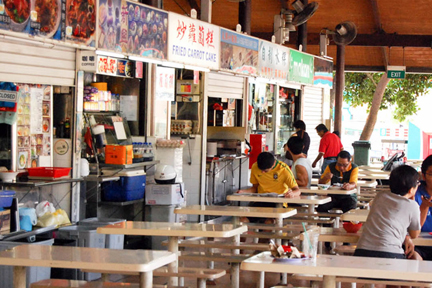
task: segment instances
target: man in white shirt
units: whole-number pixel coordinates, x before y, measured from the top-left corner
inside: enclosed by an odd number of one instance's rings
[[[312,176],[312,167],[311,163],[307,158],[302,152],[304,144],[302,139],[297,136],[292,136],[288,141],[286,146],[286,150],[291,154],[294,162],[291,168],[294,175],[296,181],[299,187],[305,187],[310,188],[311,184]]]

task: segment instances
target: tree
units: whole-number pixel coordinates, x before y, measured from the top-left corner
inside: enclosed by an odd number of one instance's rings
[[[387,109],[391,106],[395,108],[393,116],[395,119],[401,122],[405,121],[407,117],[416,113],[420,109],[417,105],[417,98],[425,94],[432,85],[432,75],[418,74],[406,74],[406,79],[388,79],[386,73],[346,73],[345,74],[345,81],[344,100],[349,103],[354,107],[366,105],[369,113],[364,127],[359,140],[369,140],[373,131],[374,127],[376,123],[379,110]]]

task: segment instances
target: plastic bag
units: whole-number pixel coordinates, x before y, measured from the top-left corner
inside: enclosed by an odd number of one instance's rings
[[[53,213],[46,213],[42,216],[38,218],[37,225],[38,226],[40,227],[57,226],[65,224],[70,224],[70,221],[67,214],[66,213],[63,209],[58,209]]]
[[[52,203],[51,203],[47,201],[41,201],[36,207],[36,214],[38,218],[41,217],[48,212],[50,213],[54,213],[56,211]]]

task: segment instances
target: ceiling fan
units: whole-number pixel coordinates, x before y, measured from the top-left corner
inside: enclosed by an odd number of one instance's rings
[[[313,2],[309,3],[305,6],[301,0],[295,0],[292,4],[293,9],[286,9],[282,8],[280,14],[274,16],[274,34],[276,38],[276,42],[282,44],[289,41],[289,31],[296,31],[295,27],[305,23],[312,17],[318,8],[319,4],[317,2]]]
[[[324,33],[320,33],[320,54],[323,56],[327,55],[328,35],[332,35],[333,40],[335,44],[343,46],[348,45],[353,42],[357,35],[357,30],[356,26],[353,22],[349,21],[345,21],[336,25],[335,30],[323,29]]]

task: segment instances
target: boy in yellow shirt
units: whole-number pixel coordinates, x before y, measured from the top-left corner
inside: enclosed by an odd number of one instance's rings
[[[247,189],[240,190],[236,193],[270,193],[272,192],[280,194],[284,194],[284,197],[291,198],[299,196],[301,192],[300,191],[291,169],[284,163],[276,160],[272,154],[268,152],[261,152],[257,158],[257,162],[252,165],[250,181],[253,185],[253,186]],[[260,207],[275,207],[275,203],[259,203],[254,202],[251,206]],[[267,219],[265,223],[272,223],[274,219]],[[243,218],[241,222],[249,222],[247,218]]]

